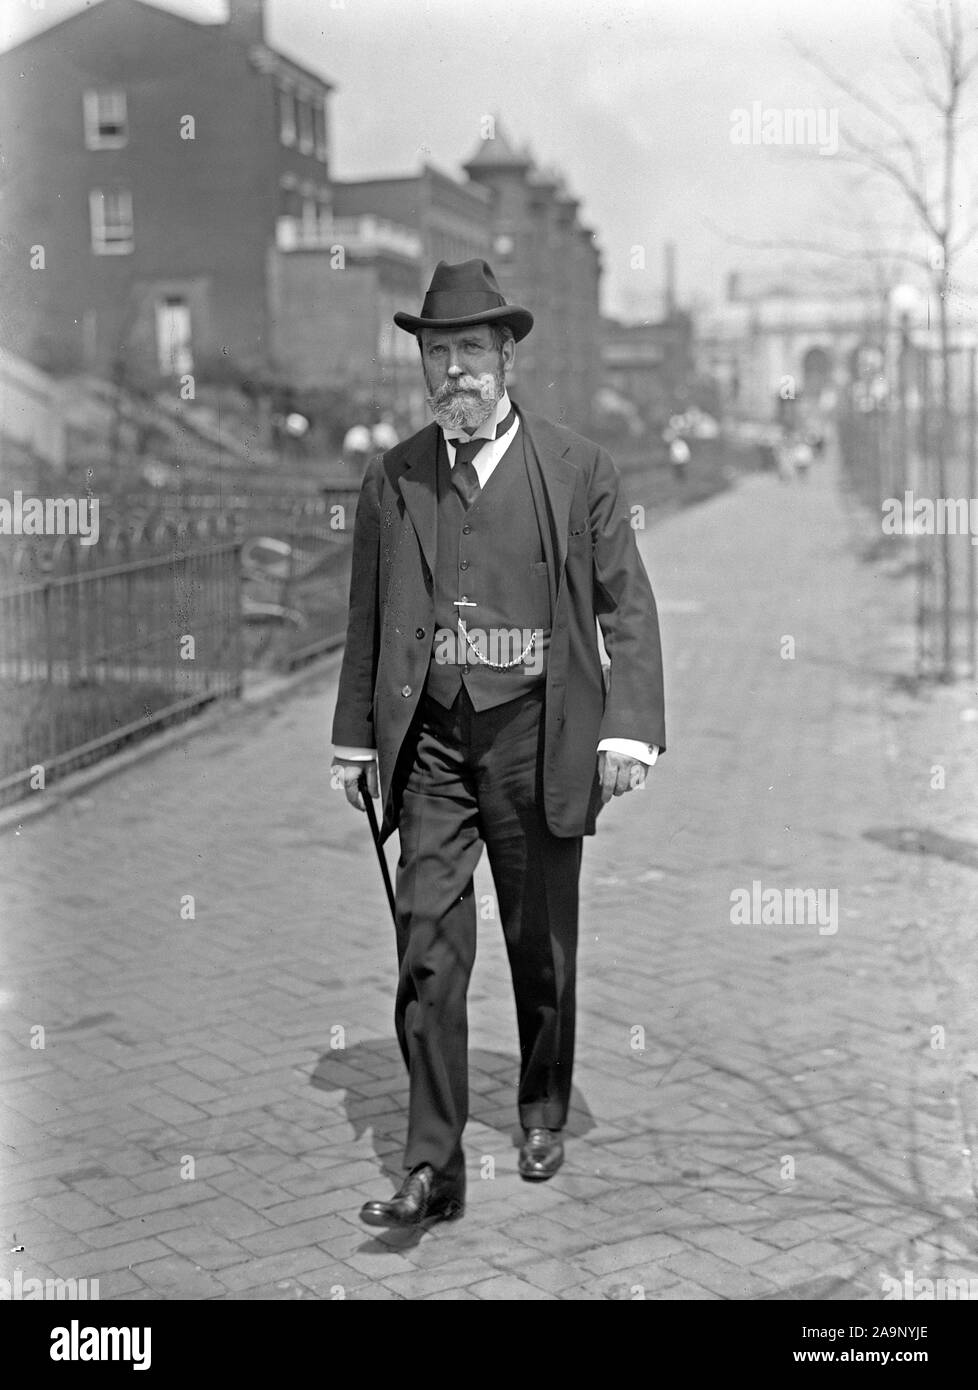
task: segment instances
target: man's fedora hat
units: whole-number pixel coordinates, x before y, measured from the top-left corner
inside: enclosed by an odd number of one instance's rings
[[[393,316],[396,326],[415,335],[423,328],[446,330],[479,323],[508,324],[517,342],[530,332],[534,322],[532,314],[526,309],[508,304],[500,291],[491,267],[482,259],[473,259],[454,265],[441,261],[436,267],[419,316],[397,311]]]

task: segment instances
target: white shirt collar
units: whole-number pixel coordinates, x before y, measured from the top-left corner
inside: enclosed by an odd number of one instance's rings
[[[495,410],[479,428],[470,436],[460,429],[443,431],[445,439],[449,442],[464,441],[470,439],[494,439],[497,425],[503,421],[509,413],[512,407],[508,392],[504,390],[503,395],[497,403]]]

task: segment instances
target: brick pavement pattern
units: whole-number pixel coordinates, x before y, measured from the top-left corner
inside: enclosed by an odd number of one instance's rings
[[[0,1276],[98,1279],[101,1299],[877,1299],[904,1278],[978,1278],[973,1155],[978,1111],[975,791],[978,756],[975,692],[957,687],[918,693],[895,678],[908,666],[909,589],[897,553],[871,565],[859,557],[860,528],[827,462],[802,486],[759,475],[639,536],[662,610],[670,747],[644,790],[611,803],[585,847],[578,1060],[566,1166],[549,1184],[523,1184],[516,1175],[516,1022],[490,878],[479,866],[480,952],[471,992],[472,1114],[466,1136],[470,1201],[465,1220],[423,1234],[371,1233],[357,1219],[360,1204],[397,1184],[407,1090],[392,1031],[395,945],[366,824],[329,785],[329,733],[338,664],[273,706],[233,714],[223,725],[125,770],[3,836]],[[731,894],[763,889],[822,889],[838,916],[796,925],[732,923]]]

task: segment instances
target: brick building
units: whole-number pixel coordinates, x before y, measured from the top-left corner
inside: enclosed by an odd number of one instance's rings
[[[329,177],[330,81],[272,49],[264,40],[263,0],[230,0],[226,23],[202,24],[137,0],[101,0],[0,55],[0,114],[8,194],[0,220],[0,267],[6,292],[0,337],[21,356],[55,373],[86,371],[156,385],[183,374],[270,377],[305,390],[356,382],[380,411],[397,411],[407,424],[425,416],[414,345],[391,325],[393,309],[418,304],[437,260],[488,258],[507,297],[533,309],[537,327],[520,349],[512,388],[516,399],[584,429],[600,378],[599,309],[600,256],[560,176],[537,168],[495,125],[466,166],[466,184],[426,164],[416,176],[333,183]]]
[[[424,395],[415,343],[392,324],[394,311],[419,301],[422,293],[422,241],[414,230],[368,214],[332,219],[324,236],[300,237],[288,251],[271,247],[268,256],[268,295],[275,308],[271,324],[270,354],[280,375],[299,390],[312,390],[325,385],[346,390],[366,423],[381,415],[390,419],[402,434],[414,431],[426,421]]]
[[[421,238],[422,248],[421,274],[424,286],[428,284],[435,266],[441,259],[455,263],[474,258],[489,258],[491,247],[491,194],[479,184],[464,184],[426,163],[419,174],[352,181],[335,181],[333,185],[334,211],[339,218],[372,214],[414,229]]]
[[[689,313],[674,307],[660,320],[626,324],[610,318],[603,320],[602,364],[605,384],[636,407],[646,423],[660,425],[687,404],[689,389],[695,374],[693,321]]]
[[[600,275],[601,261],[593,231],[578,219],[579,200],[570,195],[559,172],[536,167],[530,153],[518,150],[495,121],[464,168],[470,178],[491,193],[491,261],[506,299],[525,305],[535,316],[535,328],[518,350],[513,396],[523,403],[575,428],[586,429],[601,375]]]
[[[262,0],[230,0],[227,23],[202,24],[135,0],[105,0],[0,54],[0,112],[8,183],[1,231],[6,310],[0,331],[20,355],[54,371],[90,370],[108,376],[119,362],[127,371],[158,378],[222,364],[246,372],[271,369],[276,306],[269,293],[271,260],[304,242],[326,239],[330,225],[328,80],[280,54],[264,43]]]

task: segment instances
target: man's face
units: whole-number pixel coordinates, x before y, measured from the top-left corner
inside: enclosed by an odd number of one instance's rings
[[[422,330],[421,341],[422,362],[429,404],[437,422],[445,428],[473,431],[488,419],[505,390],[505,375],[515,356],[514,344],[510,339],[497,350],[489,324],[479,324],[462,329],[443,332],[429,329]]]

